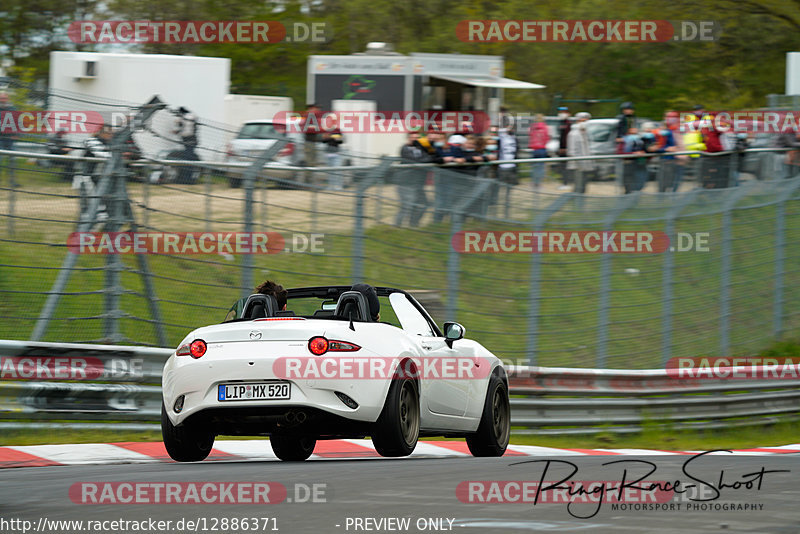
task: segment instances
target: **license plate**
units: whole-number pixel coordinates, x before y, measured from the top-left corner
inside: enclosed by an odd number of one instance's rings
[[[290,399],[290,382],[274,382],[272,383],[254,383],[220,384],[218,387],[218,398],[219,402],[230,401],[267,400],[283,400]]]

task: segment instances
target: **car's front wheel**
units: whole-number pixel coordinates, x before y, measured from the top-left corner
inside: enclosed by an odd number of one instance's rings
[[[420,423],[420,405],[417,384],[414,380],[395,377],[392,381],[383,410],[373,427],[372,438],[376,451],[381,455],[387,457],[395,457],[406,456],[412,453],[416,446],[419,435]]]
[[[182,426],[174,426],[167,416],[166,409],[162,401],[161,420],[162,435],[166,450],[172,459],[179,462],[191,462],[204,460],[211,452],[215,438],[214,434],[185,422]]]
[[[303,461],[309,458],[313,452],[317,441],[315,437],[301,436],[273,435],[270,438],[270,443],[275,454],[281,461]]]
[[[466,437],[467,446],[474,457],[498,457],[504,454],[508,445],[510,436],[510,406],[508,390],[504,381],[494,373],[490,379],[482,415],[477,432]]]

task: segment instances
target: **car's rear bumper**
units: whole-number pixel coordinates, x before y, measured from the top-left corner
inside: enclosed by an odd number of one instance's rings
[[[249,356],[232,357],[228,355],[218,358],[207,355],[197,361],[187,356],[180,357],[172,356],[165,365],[162,381],[162,394],[168,416],[174,425],[179,425],[188,419],[203,412],[213,413],[216,420],[223,418],[234,420],[260,413],[266,416],[284,416],[292,410],[317,410],[352,421],[374,422],[380,414],[390,385],[390,379],[297,379],[288,381],[291,385],[290,398],[285,400],[250,400],[220,401],[218,396],[219,384],[252,383],[267,383],[282,379],[273,373],[274,358]],[[355,409],[349,408],[335,393],[343,393],[359,404]],[[179,396],[183,396],[183,406],[179,413],[174,410],[175,402]]]

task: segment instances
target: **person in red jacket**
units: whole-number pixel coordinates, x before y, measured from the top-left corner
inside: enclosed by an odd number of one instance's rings
[[[707,156],[703,157],[702,166],[703,171],[701,177],[703,187],[711,189],[728,187],[729,177],[730,155],[722,155],[720,156]],[[700,129],[706,149],[707,153],[719,153],[725,150],[722,143],[721,135],[728,129],[729,125],[721,122],[714,114],[705,114],[700,120]]]
[[[528,148],[531,149],[533,158],[545,158],[548,156],[546,146],[549,139],[549,132],[542,114],[536,114],[529,130],[529,139]],[[546,163],[534,163],[531,167],[531,175],[533,182],[535,188],[539,188],[546,172]]]

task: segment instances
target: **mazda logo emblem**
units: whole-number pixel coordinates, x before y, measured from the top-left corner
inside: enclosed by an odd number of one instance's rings
[[[251,331],[249,335],[250,338],[253,339],[260,339],[262,336],[261,332],[257,331]]]

